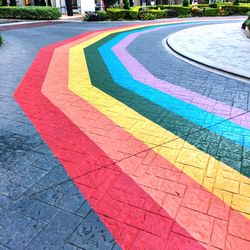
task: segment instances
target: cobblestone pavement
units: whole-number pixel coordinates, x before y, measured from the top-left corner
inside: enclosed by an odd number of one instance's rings
[[[182,55],[191,59],[210,66],[221,69],[228,72],[244,76],[250,79],[250,65],[248,61],[249,59],[250,43],[244,32],[241,28],[242,23],[231,24],[221,24],[210,26],[205,26],[201,29],[196,27],[183,30],[174,34],[168,38],[168,43],[174,50]],[[206,35],[208,34],[213,34],[210,36]]]
[[[106,23],[100,24],[68,23],[2,32],[6,43],[0,50],[2,72],[0,76],[0,127],[0,176],[0,248],[5,249],[119,249],[250,249],[250,179],[250,155],[248,99],[248,85],[195,67],[184,62],[167,53],[161,39],[174,32],[190,26],[207,24],[206,19],[180,19],[149,23]]]

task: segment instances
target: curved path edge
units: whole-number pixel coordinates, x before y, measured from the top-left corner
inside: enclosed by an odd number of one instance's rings
[[[192,62],[196,63],[197,67],[197,64],[203,66],[210,68],[211,70],[215,70],[219,71],[222,75],[226,74],[230,76],[240,78],[240,80],[250,83],[250,73],[245,71],[239,70],[235,68],[223,66],[224,67],[219,67],[215,65],[212,61],[195,55],[187,52],[183,50],[171,40],[171,35],[162,40],[166,42],[166,44],[165,45],[181,58],[189,60]]]

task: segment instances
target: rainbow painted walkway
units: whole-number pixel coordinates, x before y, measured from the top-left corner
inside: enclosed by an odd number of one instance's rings
[[[76,185],[109,230],[118,244],[124,249],[241,249],[250,249],[250,174],[249,167],[240,167],[232,161],[225,160],[225,154],[231,154],[231,149],[250,152],[250,114],[245,111],[158,78],[146,69],[126,48],[142,34],[150,33],[154,36],[154,31],[165,28],[169,25],[178,25],[185,21],[168,21],[170,22],[136,24],[86,33],[41,49],[15,93],[15,98]],[[205,138],[209,141],[220,144],[222,155],[203,143],[197,138]]]

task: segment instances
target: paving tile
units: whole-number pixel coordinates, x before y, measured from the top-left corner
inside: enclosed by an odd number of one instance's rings
[[[67,240],[69,242],[81,248],[94,249],[112,249],[116,244],[114,241],[112,236],[107,232],[103,226],[103,225],[99,220],[95,213],[92,212],[88,214],[88,215],[85,219],[81,221],[81,223],[78,227]]]
[[[70,215],[66,212],[59,211],[54,218],[50,220],[50,221],[42,231],[35,237],[32,240],[28,245],[27,248],[30,249],[34,248],[35,250],[35,246],[39,246],[44,249],[58,248],[59,249],[62,244],[72,233],[81,222],[81,218],[72,214]]]

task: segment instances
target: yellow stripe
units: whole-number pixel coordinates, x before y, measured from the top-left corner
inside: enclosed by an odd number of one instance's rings
[[[196,148],[180,138],[151,121],[147,119],[117,100],[108,95],[91,85],[91,82],[83,49],[105,37],[113,33],[138,28],[135,27],[131,28],[122,28],[118,30],[106,32],[70,49],[69,58],[69,89],[85,100],[90,103],[114,122],[141,141],[150,147],[164,143],[164,145],[152,149],[196,181],[218,197],[230,206],[242,213],[246,217],[250,218],[250,180],[228,166]]]

